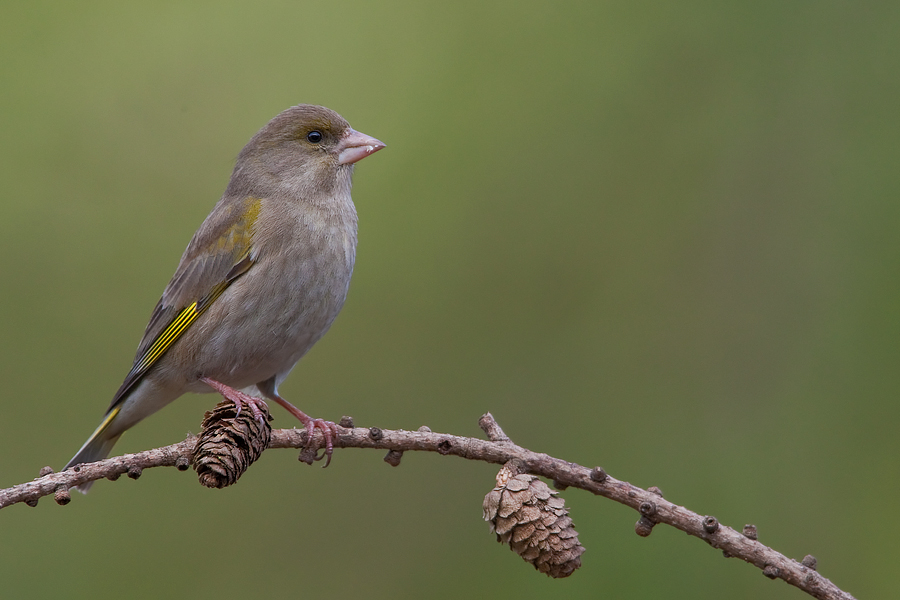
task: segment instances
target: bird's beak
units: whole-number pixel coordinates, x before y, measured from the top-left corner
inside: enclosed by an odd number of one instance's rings
[[[342,138],[338,144],[337,148],[338,156],[338,162],[343,165],[354,163],[385,147],[384,143],[370,136],[354,130],[351,128]]]

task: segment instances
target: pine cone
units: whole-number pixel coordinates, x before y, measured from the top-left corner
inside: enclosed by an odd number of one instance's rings
[[[515,468],[505,465],[497,475],[497,486],[485,497],[483,505],[485,520],[491,522],[491,531],[496,534],[499,542],[509,544],[511,549],[541,572],[555,578],[567,577],[581,566],[580,555],[584,552],[562,499],[542,481],[533,475],[514,473]]]
[[[243,402],[240,414],[235,418],[235,404],[230,400],[223,400],[211,411],[205,413],[201,431],[194,449],[193,464],[202,485],[213,488],[220,488],[233,484],[262,453],[267,448],[271,435],[271,427],[268,422],[272,418],[263,404],[259,404],[265,420],[263,424],[255,419],[249,407]]]

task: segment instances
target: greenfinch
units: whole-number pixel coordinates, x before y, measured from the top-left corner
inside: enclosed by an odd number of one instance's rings
[[[129,373],[115,395],[100,425],[65,468],[104,459],[123,432],[187,392],[219,392],[240,407],[243,400],[258,419],[263,398],[275,400],[299,419],[310,432],[317,428],[324,431],[328,460],[336,427],[332,422],[311,418],[279,396],[278,387],[301,357],[326,333],[345,302],[354,265],[357,242],[357,214],[350,195],[352,174],[355,162],[385,147],[381,141],[352,129],[338,113],[321,106],[297,105],[282,112],[261,129],[239,153],[226,191],[191,239],[174,274],[153,311]]]

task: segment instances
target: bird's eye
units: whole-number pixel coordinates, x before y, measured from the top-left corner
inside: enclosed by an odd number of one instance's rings
[[[321,142],[323,138],[323,136],[321,132],[315,130],[309,132],[306,136],[306,138],[310,143],[317,144]]]

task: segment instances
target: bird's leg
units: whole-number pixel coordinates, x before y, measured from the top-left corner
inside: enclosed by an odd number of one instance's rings
[[[250,395],[214,380],[207,377],[201,377],[200,379],[218,392],[228,400],[234,402],[236,409],[235,419],[240,415],[242,401],[247,403],[255,419],[261,424],[265,422],[264,416],[259,405],[268,408],[264,400]]]
[[[333,452],[333,438],[338,435],[337,425],[333,422],[324,420],[320,418],[313,418],[309,416],[276,393],[273,393],[270,397],[301,421],[305,427],[309,435],[309,443],[311,443],[314,432],[317,428],[321,430],[325,439],[325,451],[323,456],[326,458],[325,468],[329,465]],[[321,456],[315,459],[320,460]]]
[[[274,376],[268,380],[258,383],[257,387],[266,398],[275,401],[302,422],[308,433],[308,445],[312,444],[312,436],[317,428],[322,431],[325,441],[325,451],[323,456],[327,459],[324,467],[329,466],[333,450],[333,440],[339,433],[337,425],[333,422],[311,417],[280,396],[276,389]],[[322,456],[317,456],[315,460],[321,460]]]

